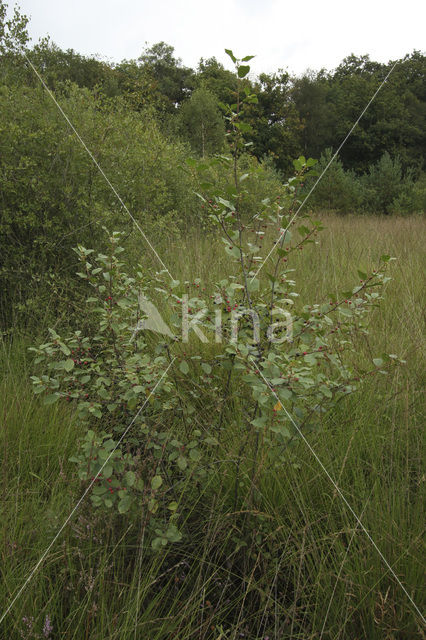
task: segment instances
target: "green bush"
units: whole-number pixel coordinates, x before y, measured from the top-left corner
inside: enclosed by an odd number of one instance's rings
[[[348,213],[356,211],[360,209],[363,197],[361,186],[357,177],[353,171],[345,171],[342,162],[338,156],[330,165],[317,185],[308,200],[310,207],[321,210],[334,211],[340,213]],[[327,166],[333,156],[333,149],[327,148],[321,157],[316,168],[319,177],[307,178],[302,194],[307,195]]]
[[[202,157],[222,151],[225,143],[225,127],[223,118],[218,105],[218,100],[211,92],[202,87],[197,89],[192,93],[190,98],[181,105],[177,119],[178,130],[185,140],[189,142],[193,151]]]
[[[317,172],[320,176],[326,168],[326,172],[316,186],[308,200],[308,206],[318,210],[324,210],[345,213],[353,212],[360,213],[407,214],[424,212],[426,208],[426,185],[424,174],[415,181],[408,170],[404,176],[401,162],[398,157],[393,158],[386,152],[377,163],[370,165],[368,173],[360,176],[356,175],[354,171],[344,169],[342,162],[338,157],[327,167],[333,155],[332,150],[328,148],[322,155],[317,167]],[[307,179],[301,192],[305,197],[317,181],[318,177]]]
[[[283,199],[264,199],[257,215],[246,221],[243,206],[249,179],[256,180],[256,169],[242,173],[237,159],[243,146],[238,109],[229,108],[229,121],[233,131],[229,156],[222,156],[222,165],[233,170],[234,183],[221,192],[215,184],[203,182],[199,197],[210,220],[221,230],[229,273],[215,285],[215,295],[203,298],[199,279],[191,283],[170,279],[165,271],[150,277],[140,267],[134,276],[128,276],[122,247],[123,231],[110,235],[105,255],[79,245],[76,250],[81,266],[78,276],[91,288],[84,313],[95,319],[86,333],[80,330],[64,335],[51,328],[49,341],[32,349],[37,355],[35,363],[44,367],[33,379],[34,390],[49,404],[65,399],[75,406],[77,420],[88,431],[74,460],[96,507],[117,508],[122,514],[141,503],[147,515],[144,525],[153,524],[153,548],[181,540],[178,500],[167,501],[178,484],[182,510],[186,498],[182,488],[207,484],[212,469],[209,450],[217,446],[226,460],[230,456],[229,445],[223,438],[224,425],[233,426],[241,442],[235,476],[234,505],[255,503],[253,491],[257,463],[261,456],[269,467],[281,466],[296,440],[320,426],[322,414],[344,397],[354,392],[360,379],[399,360],[395,354],[373,359],[373,370],[353,372],[351,362],[355,351],[350,335],[367,335],[366,318],[382,297],[377,290],[390,280],[385,274],[390,257],[384,254],[379,267],[370,273],[358,272],[361,282],[321,303],[309,304],[299,299],[288,258],[312,243],[323,226],[304,212],[297,227],[291,226],[293,209],[299,204],[298,188],[317,161],[301,157],[294,161],[295,175],[285,186]],[[171,325],[157,343],[150,332],[158,314],[152,300],[167,302]],[[258,251],[265,237],[273,241],[266,278],[257,277],[263,263]],[[201,433],[197,407],[217,407],[208,429]],[[239,79],[248,74],[250,67],[235,60]],[[190,166],[205,175],[206,163],[191,161]],[[246,459],[252,460],[252,468],[243,480],[242,468]],[[200,340],[194,353],[195,334]],[[241,103],[251,101],[248,93]]]
[[[0,90],[0,110],[3,115],[0,133],[2,183],[0,229],[0,299],[3,326],[26,321],[40,306],[40,298],[43,294],[41,282],[49,275],[64,282],[74,270],[74,260],[68,258],[77,236],[83,241],[100,237],[97,221],[110,222],[122,228],[132,228],[132,222],[117,200],[114,194],[49,97],[41,88],[2,86]],[[165,216],[191,223],[200,207],[193,193],[191,178],[180,169],[187,155],[185,146],[165,139],[150,112],[137,113],[127,109],[123,101],[106,99],[88,90],[69,85],[58,98],[64,110],[131,212],[141,225]]]
[[[398,214],[417,214],[426,212],[426,174],[422,174],[416,181],[413,181],[406,179],[404,187],[399,196],[395,198],[389,208],[391,213]]]
[[[406,179],[403,178],[402,166],[398,157],[393,158],[386,151],[377,163],[370,165],[368,173],[362,177],[363,192],[363,201],[364,209],[371,212],[388,214],[392,213],[393,203],[403,196],[407,189],[408,184]]]
[[[2,325],[37,323],[49,307],[50,280],[55,286],[55,296],[63,297],[63,307],[68,310],[69,299],[75,297],[75,286],[71,284],[74,267],[71,249],[77,237],[84,243],[102,240],[98,222],[131,230],[133,223],[118,201],[111,189],[50,98],[42,88],[2,86],[0,90],[0,107],[3,117],[0,133],[2,185],[2,207],[0,217],[0,304]],[[202,222],[201,204],[195,193],[194,175],[188,170],[183,170],[190,153],[187,145],[163,135],[151,111],[137,112],[130,109],[124,99],[110,99],[97,92],[67,84],[56,96],[65,112],[134,217],[154,242],[169,229],[181,230]],[[240,158],[241,167],[251,168],[256,174],[256,179],[248,178],[244,205],[248,215],[255,215],[262,199],[279,189],[279,180],[273,168],[248,156]],[[213,179],[223,189],[232,179],[232,171],[218,161]],[[140,252],[139,238],[136,249]]]

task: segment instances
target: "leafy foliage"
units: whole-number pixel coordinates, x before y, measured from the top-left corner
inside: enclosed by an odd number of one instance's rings
[[[189,99],[182,104],[178,117],[178,127],[185,139],[189,141],[193,152],[202,157],[222,151],[225,140],[225,133],[224,122],[218,106],[218,101],[212,93],[202,87],[194,91]]]
[[[309,198],[309,207],[342,213],[346,213],[358,211],[362,209],[364,193],[362,185],[353,171],[345,171],[342,162],[338,156],[333,161],[333,151],[329,147],[321,156],[317,167],[317,171],[320,177],[322,175],[320,182],[316,185],[316,178],[307,178],[305,183],[303,192],[307,195],[313,189],[312,194]]]
[[[7,125],[0,129],[0,141],[3,151],[0,160],[0,168],[3,176],[0,227],[1,241],[0,272],[2,323],[7,326],[13,321],[14,314],[25,319],[40,308],[37,299],[43,293],[39,275],[51,273],[54,279],[60,271],[63,282],[69,282],[68,277],[75,270],[70,250],[78,233],[83,243],[86,238],[100,238],[97,223],[102,221],[128,228],[132,223],[104,179],[65,122],[50,98],[38,88],[4,86],[0,90],[0,107]],[[179,168],[188,154],[182,144],[169,142],[161,132],[152,115],[148,111],[142,115],[128,109],[125,102],[117,100],[113,104],[103,96],[71,85],[58,97],[62,107],[136,219],[144,220],[145,228],[152,221],[174,217],[184,224],[190,224],[198,208],[196,199],[192,193],[190,176],[184,175]],[[64,261],[64,253],[70,257]]]
[[[366,204],[371,211],[375,211],[387,214],[391,213],[391,208],[394,202],[402,195],[403,191],[407,191],[407,187],[411,187],[411,181],[403,179],[401,163],[399,158],[392,159],[388,152],[385,152],[377,164],[370,166],[368,174],[364,177],[365,197]]]
[[[211,450],[219,446],[225,459],[229,455],[223,435],[224,421],[231,421],[241,440],[235,477],[234,510],[240,500],[256,507],[255,477],[258,455],[272,468],[280,466],[302,434],[318,428],[322,414],[344,396],[352,393],[362,378],[399,360],[394,354],[373,359],[371,370],[352,371],[350,359],[357,359],[351,336],[366,333],[365,318],[381,297],[377,289],[389,280],[385,273],[390,256],[382,256],[380,268],[370,273],[359,272],[360,283],[320,304],[300,301],[288,260],[314,240],[323,227],[306,213],[299,216],[301,224],[292,226],[303,180],[314,173],[315,160],[300,157],[294,161],[295,173],[276,200],[264,199],[256,215],[243,221],[242,205],[249,173],[241,173],[238,160],[244,150],[244,129],[241,117],[254,96],[241,89],[250,66],[235,58],[237,83],[236,105],[227,107],[230,153],[215,160],[231,168],[234,181],[224,192],[210,182],[200,183],[204,213],[221,231],[231,273],[217,284],[212,303],[200,295],[200,281],[193,282],[197,292],[189,298],[189,284],[169,279],[164,271],[149,278],[142,269],[130,277],[122,260],[121,233],[115,232],[108,238],[109,252],[97,254],[81,245],[76,249],[82,270],[77,274],[94,292],[87,300],[87,315],[94,317],[85,334],[78,330],[66,338],[50,329],[50,341],[34,348],[37,364],[47,367],[44,373],[32,377],[35,393],[42,393],[47,405],[64,398],[73,403],[79,423],[88,430],[73,461],[95,507],[116,508],[122,514],[142,508],[145,514],[144,526],[149,528],[153,550],[181,540],[184,496],[207,483],[213,470]],[[155,342],[148,330],[147,302],[152,304],[155,295],[169,307],[172,331],[167,339]],[[271,245],[275,255],[263,281],[258,276],[259,242],[275,236],[280,235]],[[216,416],[203,432],[199,428],[196,406],[216,406]],[[239,469],[249,449],[252,462],[251,489],[241,480]],[[194,335],[201,339],[201,348],[187,355],[185,343],[194,344]],[[206,162],[191,160],[188,164],[203,176],[206,170]],[[217,345],[214,355],[202,348],[209,340]],[[179,484],[179,499],[169,500]],[[217,320],[227,319],[220,327],[219,341]],[[182,345],[175,340],[182,335]]]

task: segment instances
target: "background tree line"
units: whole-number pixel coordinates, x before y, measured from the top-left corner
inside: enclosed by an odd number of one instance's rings
[[[26,17],[17,10],[11,15],[5,3],[0,0],[0,283],[2,316],[10,323],[11,309],[26,314],[41,310],[39,289],[47,274],[59,289],[68,291],[66,274],[74,274],[71,246],[97,235],[100,223],[132,229],[109,188],[47,94],[23,55],[24,50],[136,217],[152,236],[203,222],[196,181],[185,160],[191,156],[207,156],[227,150],[227,131],[223,105],[233,103],[236,77],[214,58],[201,59],[196,69],[185,67],[170,45],[160,42],[144,49],[139,59],[112,63],[59,48],[47,38],[30,46]],[[279,191],[281,182],[293,171],[292,159],[301,154],[319,158],[322,169],[393,64],[373,63],[368,56],[349,56],[333,71],[307,72],[299,78],[283,71],[244,80],[244,89],[256,95],[256,101],[247,106],[244,118],[245,152],[239,162],[257,165],[257,185],[248,185],[247,214],[254,214],[261,199]],[[425,56],[416,51],[402,59],[310,198],[309,207],[345,212],[408,213],[426,209],[425,152]],[[232,179],[220,164],[214,179],[222,184]],[[305,195],[312,186],[308,180],[304,187]]]
[[[71,49],[64,51],[46,38],[30,48],[26,29],[27,19],[17,12],[7,30],[5,5],[2,1],[0,64],[2,84],[34,87],[38,82],[32,71],[24,65],[18,47],[25,47],[28,55],[51,89],[60,90],[70,82],[110,98],[123,97],[130,110],[139,111],[150,106],[166,132],[180,133],[198,153],[202,153],[202,139],[209,140],[203,152],[221,150],[223,125],[220,103],[232,103],[236,77],[214,58],[201,59],[196,69],[186,67],[175,54],[173,47],[162,41],[145,48],[138,59],[112,63],[81,55]],[[358,56],[350,55],[334,70],[307,71],[299,77],[282,70],[246,80],[247,88],[259,98],[246,115],[252,129],[245,135],[252,144],[252,153],[259,159],[270,154],[279,170],[288,171],[295,155],[302,153],[306,156],[319,157],[326,148],[336,149],[395,62],[381,63],[370,60],[368,55]],[[426,141],[426,57],[418,50],[402,58],[341,151],[341,158],[344,169],[353,169],[358,174],[365,172],[387,152],[393,157],[399,156],[403,170],[409,167],[418,173],[424,168]]]

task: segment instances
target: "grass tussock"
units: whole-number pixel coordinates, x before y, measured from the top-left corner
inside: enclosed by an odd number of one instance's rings
[[[251,448],[239,468],[235,462],[240,444],[239,427],[230,421],[225,446],[214,460],[216,471],[204,486],[196,486],[186,507],[182,541],[154,554],[139,520],[93,511],[86,500],[72,518],[0,626],[2,638],[89,640],[226,640],[287,640],[412,640],[424,637],[418,614],[303,442],[299,442],[285,459],[271,467],[260,449],[253,476]],[[418,218],[338,217],[324,214],[326,229],[318,238],[319,246],[306,249],[293,262],[300,295],[318,301],[357,282],[356,269],[374,269],[382,252],[396,257],[381,305],[371,317],[369,336],[357,345],[360,360],[384,351],[401,355],[407,362],[387,375],[374,377],[352,396],[344,398],[324,420],[320,431],[309,434],[309,441],[418,607],[422,610],[422,555],[424,480],[422,452],[424,353],[423,283],[425,222]],[[0,530],[2,610],[6,609],[83,492],[69,459],[81,434],[68,405],[43,406],[30,388],[31,364],[26,353],[27,340],[2,344],[0,372],[2,511]],[[195,232],[168,245],[168,268],[183,280],[199,277],[208,289],[228,271],[219,240]],[[207,426],[212,411],[207,406],[199,419]]]

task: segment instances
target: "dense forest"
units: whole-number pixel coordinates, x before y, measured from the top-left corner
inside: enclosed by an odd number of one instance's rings
[[[368,55],[347,57],[332,71],[306,71],[302,76],[293,76],[282,68],[271,74],[262,73],[256,78],[245,78],[246,89],[258,97],[246,114],[248,127],[244,137],[251,146],[250,152],[259,159],[271,158],[279,171],[288,172],[296,155],[319,157],[327,148],[336,149],[391,69],[392,73],[340,153],[343,168],[363,175],[387,153],[398,162],[403,172],[417,177],[424,167],[426,115],[425,56],[418,50],[397,61],[390,61],[386,64],[371,61]],[[85,57],[72,50],[63,51],[47,38],[28,48],[25,20],[21,17],[20,22],[10,27],[15,41],[3,36],[0,47],[2,85],[13,91],[26,87],[28,92],[38,87],[39,81],[20,53],[20,46],[26,47],[26,53],[50,89],[60,96],[68,96],[73,86],[88,90],[99,106],[110,108],[120,100],[127,110],[144,116],[147,109],[152,113],[165,136],[189,143],[193,152],[202,155],[220,152],[223,148],[226,134],[222,110],[223,104],[232,103],[236,82],[235,76],[214,58],[200,60],[197,69],[185,67],[170,45],[160,42],[144,49],[138,59],[112,64],[93,57]]]

